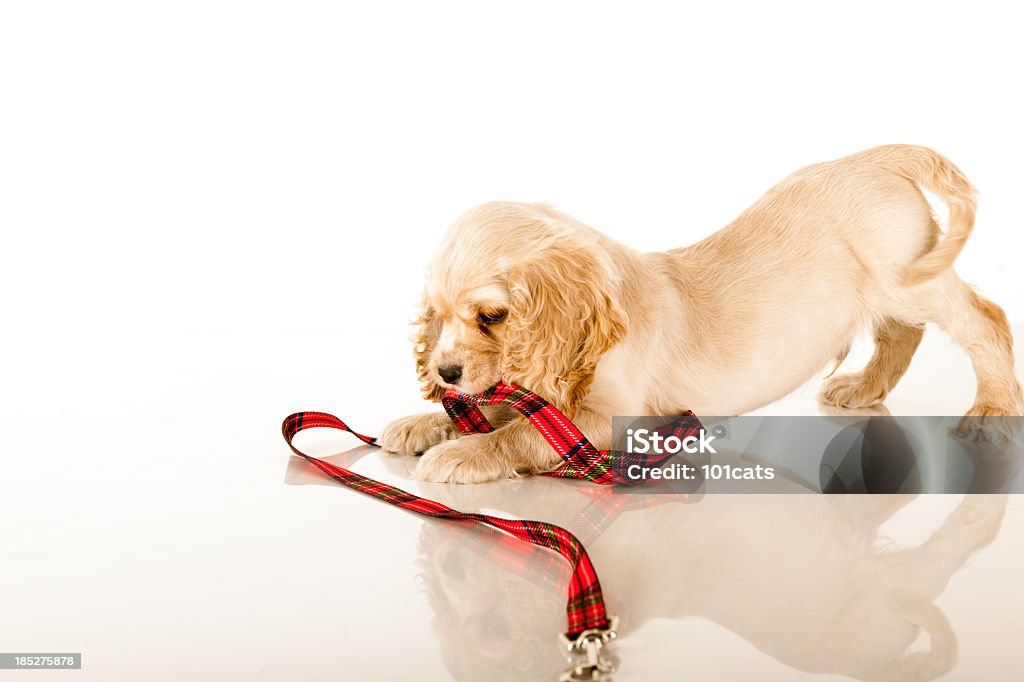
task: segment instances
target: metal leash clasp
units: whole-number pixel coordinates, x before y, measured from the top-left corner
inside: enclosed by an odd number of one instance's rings
[[[618,618],[613,617],[608,628],[585,630],[574,639],[570,639],[564,634],[560,635],[560,640],[570,655],[570,663],[577,657],[582,656],[584,660],[572,664],[559,678],[559,682],[594,682],[609,681],[617,666],[617,661],[606,653],[606,645],[616,637]]]

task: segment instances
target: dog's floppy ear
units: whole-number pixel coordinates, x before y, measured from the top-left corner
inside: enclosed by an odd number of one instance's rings
[[[417,373],[421,383],[421,390],[425,398],[438,403],[445,390],[433,379],[430,364],[431,353],[438,337],[440,324],[433,308],[424,293],[419,314],[413,323],[417,326],[417,330],[412,339],[414,346],[414,352]]]
[[[587,395],[598,360],[625,335],[627,318],[617,302],[615,283],[610,280],[608,267],[596,257],[592,247],[558,241],[546,246],[537,257],[509,267],[510,306],[501,361],[502,377],[537,393],[573,418]]]

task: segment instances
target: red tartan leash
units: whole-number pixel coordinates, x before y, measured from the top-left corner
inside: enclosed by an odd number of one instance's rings
[[[308,455],[297,449],[292,442],[297,433],[308,428],[325,427],[348,431],[367,444],[376,445],[376,438],[357,433],[335,416],[321,412],[298,412],[287,417],[282,424],[282,433],[291,450],[341,484],[406,510],[434,518],[474,522],[497,528],[522,541],[554,550],[566,559],[572,568],[567,601],[567,629],[563,639],[570,652],[586,654],[587,662],[569,670],[562,679],[597,679],[612,669],[600,656],[603,645],[615,637],[614,620],[608,617],[596,571],[581,542],[570,532],[556,525],[538,521],[504,519],[482,514],[460,512],[440,503],[423,498]],[[627,452],[598,450],[557,408],[530,391],[514,385],[502,383],[478,395],[470,395],[451,389],[442,397],[442,403],[456,427],[463,433],[486,433],[494,430],[478,406],[503,404],[515,409],[532,423],[563,460],[560,466],[544,475],[567,478],[584,478],[600,485],[634,483],[620,473],[633,464],[649,467],[657,467],[671,456],[664,454],[639,455]],[[686,412],[670,425],[672,434],[680,438],[698,434],[702,425],[691,412]]]
[[[535,427],[563,460],[557,468],[541,475],[554,477],[585,479],[598,484],[634,485],[639,482],[622,475],[631,465],[638,465],[642,468],[656,468],[671,458],[672,454],[658,453],[642,454],[613,450],[598,450],[567,417],[555,407],[533,392],[513,384],[501,383],[479,394],[473,395],[450,389],[442,398],[442,404],[455,426],[464,434],[490,432],[494,428],[486,419],[478,405],[505,405],[519,412]],[[674,435],[681,440],[699,434],[702,425],[692,412],[688,411],[659,431],[664,436]]]

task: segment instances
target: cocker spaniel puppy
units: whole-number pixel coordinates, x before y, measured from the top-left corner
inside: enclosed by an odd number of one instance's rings
[[[802,169],[779,183],[725,228],[693,246],[642,254],[543,204],[492,202],[472,209],[452,225],[430,267],[416,341],[416,365],[426,398],[437,401],[448,386],[475,394],[504,379],[535,391],[566,413],[599,448],[609,448],[613,415],[671,415],[690,409],[699,415],[738,415],[781,398],[845,356],[856,333],[873,329],[876,347],[867,367],[854,374],[829,377],[819,396],[824,403],[852,409],[880,403],[907,369],[928,321],[936,323],[969,353],[979,383],[970,423],[980,437],[998,440],[1012,436],[1012,421],[1000,417],[1024,415],[1024,399],[1013,369],[1012,337],[1004,312],[961,281],[951,267],[972,229],[975,211],[974,188],[953,164],[929,148],[892,144]],[[397,453],[422,454],[416,473],[426,480],[472,483],[550,470],[560,463],[552,449],[525,419],[489,407],[488,416],[497,428],[489,434],[459,435],[444,413],[409,416],[389,424],[379,443]],[[948,228],[943,236],[920,187],[937,195],[949,205]]]

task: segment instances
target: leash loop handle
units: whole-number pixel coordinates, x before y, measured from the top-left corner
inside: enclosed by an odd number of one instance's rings
[[[344,486],[406,510],[428,517],[452,521],[480,523],[500,530],[522,541],[550,549],[561,555],[570,565],[572,572],[569,582],[566,608],[567,618],[566,637],[573,640],[589,630],[607,630],[611,627],[597,573],[583,545],[575,535],[560,526],[539,521],[508,519],[481,514],[461,512],[438,502],[424,498],[309,455],[298,449],[293,442],[296,435],[307,428],[322,427],[338,429],[352,433],[365,443],[375,445],[375,439],[355,432],[340,419],[325,412],[300,412],[288,416],[282,424],[282,434],[292,451]]]

